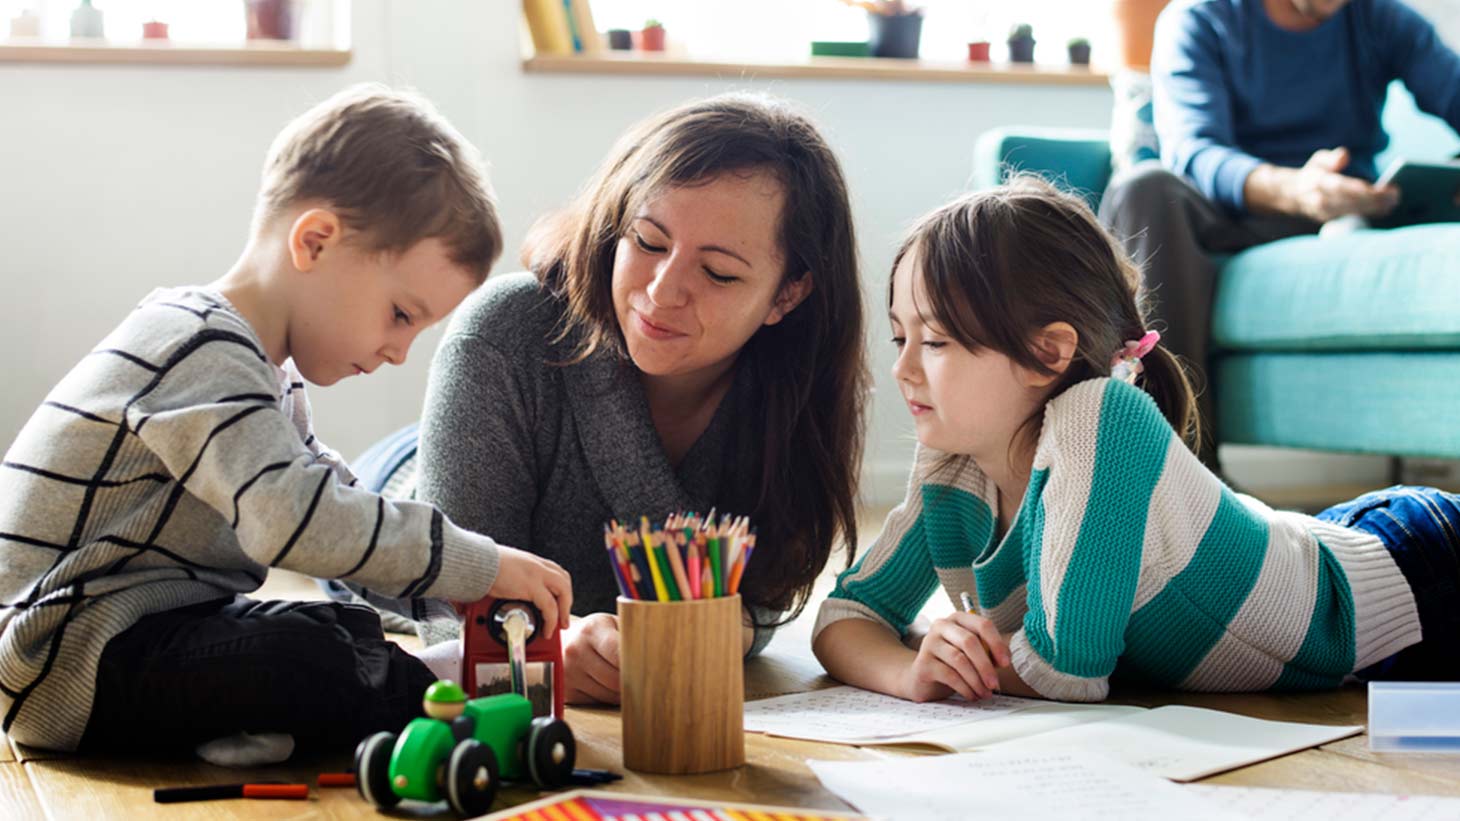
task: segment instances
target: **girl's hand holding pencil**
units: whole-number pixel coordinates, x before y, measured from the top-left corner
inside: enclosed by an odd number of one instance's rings
[[[989,619],[974,612],[965,599],[965,612],[956,612],[934,621],[920,646],[913,662],[904,672],[901,696],[919,702],[941,700],[956,693],[971,701],[992,696],[1000,684],[996,668],[1009,666],[1011,660],[1007,641]]]

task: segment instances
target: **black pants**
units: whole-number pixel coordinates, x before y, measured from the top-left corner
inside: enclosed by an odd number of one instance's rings
[[[1203,435],[1199,455],[1206,466],[1217,469],[1216,446],[1219,440],[1212,381],[1208,378],[1211,320],[1218,266],[1212,254],[1230,254],[1264,243],[1296,235],[1317,232],[1319,223],[1290,216],[1235,216],[1207,198],[1185,180],[1164,169],[1157,161],[1146,161],[1114,177],[1103,195],[1099,216],[1144,272],[1144,290],[1154,306],[1154,317],[1160,321],[1161,345],[1181,357],[1195,373]]]
[[[80,749],[171,752],[188,750],[205,741],[243,731],[291,733],[299,750],[346,750],[377,730],[399,731],[410,719],[421,714],[422,696],[435,677],[420,660],[384,639],[378,616],[368,608],[331,602],[256,601],[240,596],[152,615],[115,637],[103,652],[97,677],[95,702]]]

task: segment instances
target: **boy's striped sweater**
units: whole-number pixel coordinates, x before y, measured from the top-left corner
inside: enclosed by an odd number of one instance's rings
[[[155,292],[60,382],[19,433],[0,466],[0,708],[5,732],[22,743],[67,751],[78,746],[89,718],[99,658],[108,641],[146,615],[256,590],[272,565],[326,578],[345,577],[392,596],[433,597],[470,601],[485,595],[497,574],[497,547],[491,539],[459,529],[428,504],[388,500],[356,487],[348,469],[310,433],[308,405],[298,374],[270,364],[253,329],[220,295],[196,288]]]
[[[891,513],[878,540],[854,567],[843,573],[819,613],[815,632],[843,618],[867,618],[904,633],[940,582],[956,606],[960,591],[976,591],[980,609],[1009,638],[1015,672],[1042,696],[1069,701],[1096,701],[1107,696],[1110,675],[1192,690],[1310,689],[1337,686],[1351,673],[1421,640],[1413,592],[1377,537],[1295,513],[1274,511],[1256,499],[1232,492],[1184,447],[1147,393],[1123,382],[1099,378],[1075,385],[1047,405],[1029,484],[1008,534],[996,541],[997,488],[969,458],[919,451],[905,502]]]

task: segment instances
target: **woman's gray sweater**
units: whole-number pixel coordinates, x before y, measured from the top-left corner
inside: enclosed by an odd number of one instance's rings
[[[603,544],[603,524],[611,519],[634,521],[642,514],[661,521],[672,510],[705,512],[743,494],[727,492],[758,478],[759,444],[740,434],[735,421],[755,412],[752,387],[742,370],[706,429],[676,468],[671,465],[653,425],[637,370],[611,352],[600,351],[578,364],[562,365],[573,358],[577,336],[554,343],[566,311],[565,303],[549,295],[529,273],[496,276],[460,305],[433,360],[421,429],[418,494],[463,527],[556,561],[573,576],[575,614],[614,612],[617,589]],[[771,630],[758,630],[753,653],[770,639]]]

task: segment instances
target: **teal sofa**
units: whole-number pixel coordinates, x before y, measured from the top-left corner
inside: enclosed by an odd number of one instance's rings
[[[1257,247],[1221,260],[1212,325],[1218,425],[1223,443],[1460,459],[1460,227],[1459,223],[1361,231],[1339,238],[1297,237]],[[1002,128],[983,134],[976,147],[975,180],[979,188],[997,185],[1011,169],[1036,172],[1085,196],[1095,208],[1111,174],[1111,153],[1104,131]],[[1391,158],[1443,159],[1460,151],[1460,141],[1444,123],[1420,112],[1400,85],[1390,89],[1383,119],[1393,142],[1377,164],[1382,170]]]

